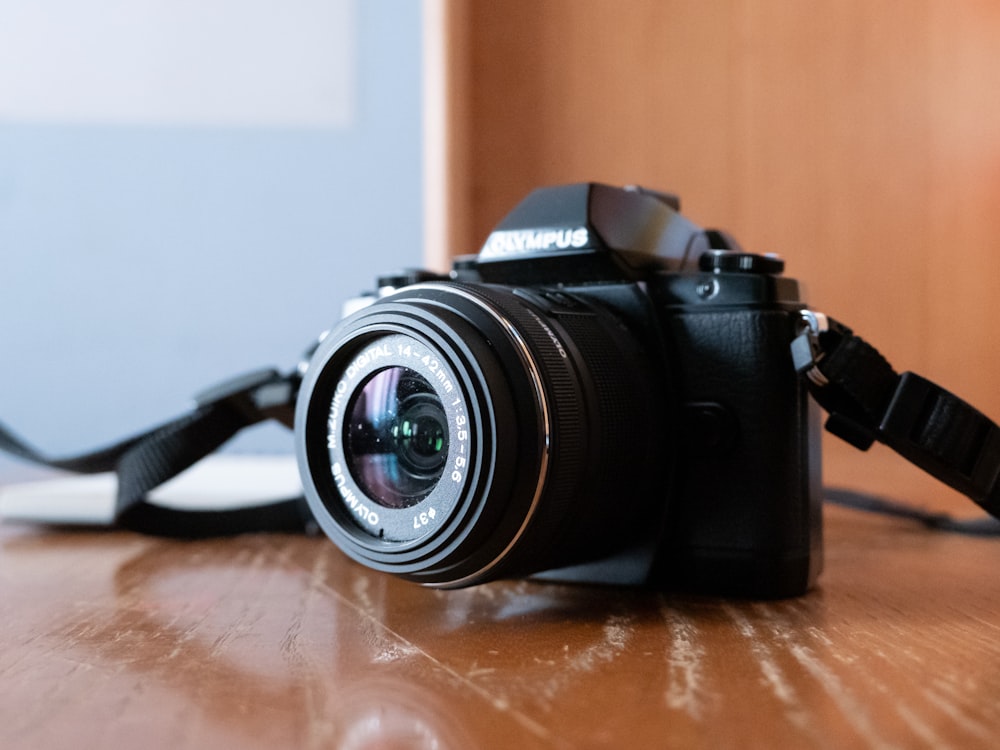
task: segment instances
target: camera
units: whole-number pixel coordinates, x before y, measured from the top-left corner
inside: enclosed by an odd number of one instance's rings
[[[790,345],[799,332],[803,305],[796,280],[784,276],[780,258],[744,252],[726,233],[702,229],[682,215],[676,197],[641,188],[587,183],[537,189],[516,206],[490,234],[478,255],[458,258],[447,276],[414,270],[388,276],[321,340],[303,370],[295,414],[296,451],[307,501],[319,527],[349,556],[363,565],[427,585],[452,589],[502,578],[520,577],[767,598],[798,595],[812,586],[822,566],[819,416],[793,363]]]

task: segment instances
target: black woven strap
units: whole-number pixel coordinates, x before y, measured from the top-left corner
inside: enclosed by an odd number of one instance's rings
[[[818,326],[815,318],[793,345],[796,367],[808,378],[812,395],[829,414],[827,429],[864,451],[876,441],[884,443],[911,462],[972,499],[992,515],[1000,518],[1000,427],[972,406],[943,388],[912,372],[897,374],[878,351],[843,325],[828,319]]]
[[[215,451],[242,429],[271,418],[291,427],[297,380],[294,376],[284,376],[273,370],[261,370],[228,381],[200,395],[193,411],[153,429],[97,451],[66,458],[54,458],[40,452],[0,423],[0,449],[29,461],[54,468],[79,473],[116,472],[118,481],[114,518],[115,525],[142,532],[175,537],[198,537],[227,535],[256,531],[301,531],[311,525],[311,515],[303,497],[224,510],[178,510],[148,502],[149,492]]]

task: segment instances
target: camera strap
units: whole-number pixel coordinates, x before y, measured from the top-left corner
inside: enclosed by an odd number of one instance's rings
[[[953,488],[968,496],[994,517],[1000,518],[1000,428],[982,413],[943,388],[911,372],[897,373],[879,352],[845,326],[821,314],[802,310],[802,330],[790,345],[796,370],[806,379],[811,394],[828,413],[827,429],[863,451],[878,441]],[[72,457],[53,458],[34,448],[0,423],[0,450],[37,464],[76,473],[115,472],[118,481],[114,525],[153,535],[190,538],[264,531],[303,531],[315,526],[306,501],[300,497],[264,504],[217,510],[179,510],[149,502],[148,493],[213,452],[246,427],[271,419],[291,428],[300,376],[267,369],[236,377],[198,395],[193,411],[104,449]],[[830,500],[862,509],[918,518],[931,527],[984,534],[981,528],[968,528],[944,515],[928,513],[857,493],[827,490]],[[993,525],[984,533],[997,533]]]
[[[796,370],[806,378],[811,395],[830,414],[825,428],[861,450],[868,450],[875,441],[885,444],[912,463],[973,500],[994,517],[1000,518],[1000,427],[979,411],[947,390],[912,372],[897,373],[879,352],[847,327],[819,313],[802,311],[803,329],[791,346]]]
[[[217,510],[180,510],[148,501],[148,493],[215,451],[244,428],[272,418],[291,428],[299,377],[268,369],[252,372],[227,381],[198,395],[193,411],[147,431],[100,450],[66,458],[54,458],[40,452],[0,423],[0,450],[37,464],[70,472],[87,474],[113,472],[118,476],[113,518],[115,526],[153,535],[190,538],[230,535],[258,531],[304,531],[313,521],[304,497],[295,498],[263,504]]]

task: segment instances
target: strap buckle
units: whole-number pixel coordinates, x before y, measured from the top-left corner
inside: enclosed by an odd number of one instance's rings
[[[806,377],[816,386],[822,388],[828,385],[829,381],[818,367],[819,362],[824,358],[825,354],[820,342],[820,335],[830,330],[830,321],[825,314],[807,309],[799,310],[800,321],[804,324],[802,331],[793,341],[791,345],[793,360],[797,372]]]
[[[1000,428],[982,413],[950,392],[912,372],[904,372],[878,427],[878,439],[915,465],[972,499],[994,515],[1000,515]]]

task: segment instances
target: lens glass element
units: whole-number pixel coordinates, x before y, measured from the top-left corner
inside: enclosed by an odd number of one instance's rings
[[[429,382],[411,368],[395,366],[377,371],[360,384],[348,403],[344,428],[344,454],[349,470],[357,483],[371,499],[384,507],[397,509],[411,507],[427,497],[438,483],[447,461],[449,440],[446,414],[440,399]]]

